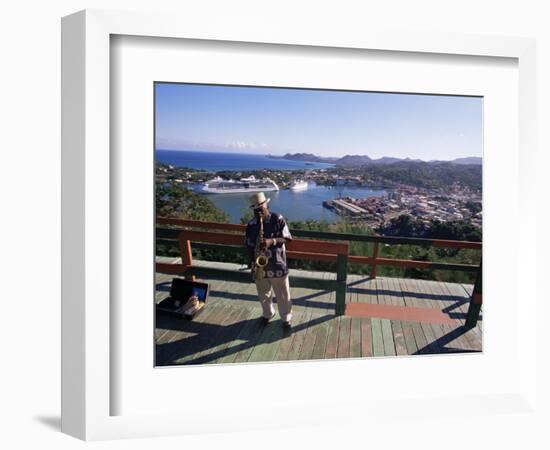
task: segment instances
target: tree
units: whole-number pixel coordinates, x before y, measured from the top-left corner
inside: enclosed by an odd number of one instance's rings
[[[156,215],[160,217],[168,217],[208,221],[228,223],[230,217],[223,211],[219,209],[207,198],[196,193],[189,189],[180,186],[174,183],[165,182],[163,183],[158,183],[156,189]]]

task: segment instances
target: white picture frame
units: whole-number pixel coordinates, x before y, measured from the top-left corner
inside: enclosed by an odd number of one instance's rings
[[[110,37],[115,35],[300,46],[301,48],[362,49],[423,54],[439,54],[510,58],[517,60],[519,85],[519,150],[518,154],[519,182],[513,189],[518,198],[527,199],[516,209],[527,220],[534,219],[531,196],[533,189],[528,176],[535,168],[535,40],[525,38],[478,36],[437,33],[403,33],[380,30],[354,30],[336,35],[315,30],[306,32],[256,27],[233,29],[230,24],[218,23],[214,29],[188,18],[169,15],[87,10],[65,17],[62,23],[62,127],[62,432],[87,440],[156,436],[265,428],[266,417],[270,417],[269,427],[321,424],[336,424],[346,420],[373,419],[378,413],[391,422],[409,415],[432,417],[420,405],[427,401],[445,416],[446,398],[405,396],[369,403],[359,396],[357,401],[344,402],[325,400],[288,411],[281,406],[273,407],[273,416],[260,412],[248,413],[219,405],[219,414],[206,423],[200,416],[174,412],[167,414],[112,415],[112,393],[118,388],[111,378],[111,363],[118,355],[112,352],[110,336],[115,332],[110,302],[113,291],[110,269],[111,262],[110,207],[111,185],[116,174],[111,173],[110,86]],[[519,345],[516,351],[521,362],[516,380],[499,394],[484,395],[480,393],[456,399],[454,413],[467,417],[473,405],[484,414],[500,413],[504,404],[515,413],[534,412],[536,407],[536,350],[534,345]],[[536,293],[532,282],[530,295],[525,291],[517,318],[518,343],[536,342],[536,329],[521,310],[536,310]],[[535,241],[527,241],[516,251],[516,259],[535,261]],[[519,264],[513,276],[520,282],[536,271],[531,264],[528,272]],[[223,367],[215,367],[219,376],[236,376]],[[390,413],[397,400],[401,406],[398,414]],[[430,367],[439,364],[435,358],[430,358]],[[222,414],[232,418],[223,422]],[[330,411],[322,406],[331,405]]]

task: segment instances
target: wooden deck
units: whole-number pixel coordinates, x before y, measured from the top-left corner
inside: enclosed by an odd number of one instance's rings
[[[156,350],[156,362],[157,366],[192,364],[218,364],[269,361],[301,360],[471,352],[479,352],[482,348],[482,319],[474,329],[465,330],[463,326],[473,285],[418,280],[378,277],[374,280],[364,276],[348,275],[346,302],[347,306],[346,315],[337,317],[334,313],[334,292],[301,288],[291,288],[293,303],[293,326],[291,332],[284,332],[278,315],[265,327],[260,322],[261,311],[254,283],[242,283],[213,280],[201,280],[210,283],[210,294],[204,311],[191,322],[157,313],[155,334]],[[173,275],[157,274],[156,302],[168,296]],[[335,274],[299,271],[300,276],[331,278]],[[235,264],[194,261],[212,266],[239,268]]]

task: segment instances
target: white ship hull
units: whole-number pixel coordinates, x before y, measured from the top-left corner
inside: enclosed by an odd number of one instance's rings
[[[278,186],[258,187],[240,188],[234,187],[236,188],[225,188],[221,189],[213,187],[203,186],[199,191],[206,194],[219,194],[242,193],[265,192],[275,191],[279,190]]]
[[[300,191],[307,190],[308,188],[308,182],[295,182],[297,183],[293,183],[290,187],[290,190],[296,191]]]
[[[201,187],[199,192],[206,194],[229,194],[242,193],[265,192],[278,191],[279,189],[278,185],[271,179],[258,180],[253,177],[237,180],[227,180],[215,179],[207,182]]]

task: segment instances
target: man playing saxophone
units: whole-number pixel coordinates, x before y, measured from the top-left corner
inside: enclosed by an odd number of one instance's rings
[[[250,206],[254,212],[254,216],[248,223],[246,229],[246,243],[249,253],[252,269],[253,278],[256,284],[259,299],[262,306],[262,322],[266,325],[275,314],[272,298],[274,292],[277,302],[278,311],[285,329],[291,329],[292,309],[292,303],[290,293],[285,243],[293,239],[283,216],[269,211],[268,206],[269,201],[263,192],[253,194],[250,198]]]

